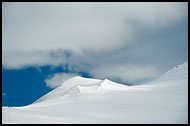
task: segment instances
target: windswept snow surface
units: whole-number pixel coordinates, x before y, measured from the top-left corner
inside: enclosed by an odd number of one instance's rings
[[[60,86],[55,89],[42,97],[32,104],[26,106],[20,107],[2,107],[2,123],[62,123],[105,123],[149,124],[161,124],[165,123],[174,124],[188,124],[188,62],[186,62],[177,66],[167,72],[162,76],[157,79],[148,83],[143,84],[134,86],[127,86],[122,84],[116,83],[106,79],[104,80],[93,79],[78,77],[78,76],[70,79],[66,81]]]

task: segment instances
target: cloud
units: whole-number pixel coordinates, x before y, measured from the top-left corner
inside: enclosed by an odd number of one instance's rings
[[[152,66],[141,66],[134,64],[125,64],[127,65],[119,66],[118,65],[114,66],[113,65],[109,66],[109,65],[94,69],[91,73],[92,75],[98,78],[109,78],[118,79],[129,84],[132,84],[143,81],[155,78],[156,76],[160,75],[159,70],[158,70]]]
[[[49,51],[59,49],[67,49],[79,52],[83,49],[96,50],[94,51],[105,50],[111,50],[114,48],[118,48],[125,44],[128,44],[132,41],[130,41],[136,34],[134,30],[135,26],[132,22],[149,27],[164,27],[171,24],[179,21],[183,19],[187,14],[187,5],[183,3],[9,3],[3,3],[3,49],[4,53],[8,53],[5,51],[15,51],[20,50],[29,52],[38,50],[45,51]]]
[[[55,51],[42,51],[44,50],[28,51],[19,50],[9,51],[3,51],[2,53],[3,57],[2,64],[4,68],[11,69],[19,69],[23,67],[34,66],[39,66],[48,65],[57,66],[61,64],[63,64],[67,62],[67,55],[66,51],[60,51],[59,49]]]
[[[5,97],[6,95],[6,93],[3,93],[2,96]]]
[[[155,2],[135,3],[131,2],[119,3],[112,2],[106,3],[99,2],[93,3],[88,2],[78,3],[47,3],[23,3],[10,3],[3,2],[2,9],[2,66],[7,69],[19,69],[24,67],[49,65],[56,66],[68,65],[68,69],[77,73],[81,71],[89,73],[94,77],[101,78],[109,77],[112,78],[119,78],[124,81],[129,82],[134,82],[145,79],[152,78],[159,75],[158,73],[162,73],[172,66],[187,59],[188,42],[187,31],[188,4],[181,2]],[[118,73],[113,73],[112,69],[117,72]],[[143,73],[138,75],[135,73]]]
[[[51,88],[55,88],[61,85],[62,85],[62,84],[64,81],[69,79],[75,76],[78,76],[78,74],[73,73],[75,74],[61,73],[58,73],[54,74],[55,75],[49,77],[46,79],[45,80],[46,86],[47,86]]]

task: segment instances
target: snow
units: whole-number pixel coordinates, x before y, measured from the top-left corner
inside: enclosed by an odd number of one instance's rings
[[[105,123],[112,124],[110,123],[144,124],[188,124],[188,62],[186,62],[173,68],[160,77],[150,82],[141,85],[129,86],[113,82],[107,79],[103,80],[85,78],[77,76],[66,81],[63,84],[47,94],[40,98],[35,102],[27,106],[19,107],[2,107],[2,123],[46,123],[44,124],[53,123],[75,123],[79,124],[82,123],[91,123],[89,124],[98,123],[96,124]]]

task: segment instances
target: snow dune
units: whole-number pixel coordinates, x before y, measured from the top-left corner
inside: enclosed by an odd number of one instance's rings
[[[170,124],[188,124],[188,61],[182,64],[177,66],[170,70],[160,77],[148,83],[140,85],[132,86],[128,86],[111,81],[106,79],[102,80],[87,78],[77,76],[66,81],[63,84],[47,94],[43,96],[33,103],[27,106],[19,107],[2,107],[2,123],[46,123],[44,124],[53,123],[91,123],[89,124],[98,123],[106,123],[110,124],[110,123],[145,124],[161,124],[165,123]]]

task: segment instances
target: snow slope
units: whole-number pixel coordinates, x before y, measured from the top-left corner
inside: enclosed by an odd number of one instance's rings
[[[122,84],[116,83],[106,79],[104,80],[93,79],[78,77],[78,76],[65,81],[62,85],[40,98],[32,104],[27,106],[19,107],[2,107],[2,123],[114,123],[143,124],[141,123],[150,124],[177,123],[188,124],[188,63],[186,62],[182,64],[177,66],[170,70],[160,77],[151,82],[140,85],[132,86],[127,86]]]

